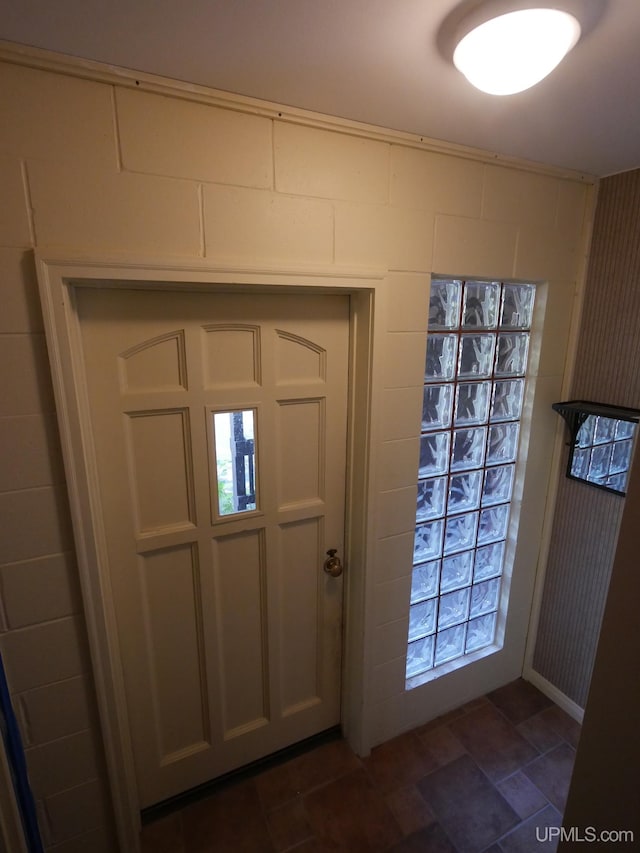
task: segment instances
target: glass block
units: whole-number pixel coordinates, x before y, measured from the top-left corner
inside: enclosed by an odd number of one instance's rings
[[[463,303],[462,326],[466,328],[471,327],[493,329],[497,326],[500,291],[499,283],[483,282],[465,283]]]
[[[615,419],[598,416],[593,439],[594,444],[598,444],[607,443],[613,441],[615,437],[617,422]]]
[[[458,336],[454,334],[439,334],[429,333],[427,337],[425,376],[425,382],[433,382],[452,381],[455,375]]]
[[[594,442],[594,437],[597,420],[597,416],[593,415],[588,415],[586,419],[579,429],[577,436],[577,446],[583,448],[592,446]]]
[[[486,334],[470,335],[462,335],[461,340],[458,364],[458,378],[462,380],[488,378],[492,375],[494,357],[495,339],[495,334]]]
[[[446,281],[436,280],[431,282],[429,312],[429,330],[451,329],[458,326],[460,315],[460,304],[462,285],[461,281],[455,280]]]
[[[498,351],[495,370],[496,376],[515,376],[524,375],[526,371],[529,337],[528,333],[514,333],[510,334],[498,334]]]
[[[490,420],[493,422],[519,419],[522,411],[522,407],[524,390],[524,379],[509,379],[507,380],[499,380],[494,383],[493,396],[491,408]]]
[[[434,651],[434,636],[429,636],[409,644],[407,650],[406,678],[410,678],[428,670],[433,667]]]
[[[484,458],[486,438],[486,427],[479,427],[470,429],[455,430],[453,434],[453,448],[450,466],[453,472],[481,467],[484,462]]]
[[[465,383],[457,385],[454,422],[457,426],[464,425],[479,425],[487,422],[491,383],[486,381],[484,382]]]
[[[612,444],[595,446],[591,452],[591,457],[589,465],[588,479],[593,482],[603,484],[609,473],[609,469],[611,458]]]
[[[450,383],[446,385],[425,385],[423,392],[422,427],[422,431],[428,431],[438,429],[445,429],[451,426],[453,387]]]
[[[471,471],[466,473],[453,475],[450,479],[448,503],[448,512],[451,513],[477,509],[480,504],[480,493],[482,482],[482,471]]]
[[[503,298],[501,310],[500,323],[500,328],[527,328],[531,326],[535,293],[535,285],[527,285],[505,284],[503,288]]]
[[[423,478],[444,474],[448,471],[449,457],[450,432],[442,432],[429,435],[423,435],[420,440],[419,478]]]
[[[627,472],[619,474],[613,475],[607,478],[606,483],[607,487],[613,489],[623,492],[627,491],[626,490],[627,482]]]
[[[471,584],[471,580],[474,552],[468,551],[462,553],[447,557],[443,559],[442,564],[440,587],[441,593],[448,592]]]
[[[446,519],[444,554],[449,554],[469,549],[475,546],[476,542],[476,535],[478,523],[478,512],[473,512],[462,515],[450,517]]]
[[[414,640],[435,632],[436,622],[436,599],[431,599],[410,606],[409,621],[409,640]]]
[[[475,553],[474,574],[473,578],[475,583],[476,582],[498,576],[502,573],[505,543],[502,541],[493,544],[477,548]]]
[[[515,479],[515,465],[525,393],[525,377],[535,293],[534,285],[500,284],[496,282],[435,279],[431,286],[420,449],[407,662],[407,679],[469,653],[480,653],[495,642],[497,615]],[[613,433],[599,432],[600,447],[622,445],[609,457],[608,480],[626,476],[621,469],[629,456],[633,430],[616,422]],[[586,470],[592,462],[597,421],[596,416],[581,436]]]
[[[437,558],[441,556],[444,522],[441,520],[430,522],[420,525],[416,528],[414,540],[414,555],[413,564],[422,563]]]
[[[616,441],[613,445],[610,466],[610,474],[615,474],[627,472],[630,466],[632,443],[631,439],[630,440]]]
[[[620,420],[617,421],[616,434],[616,439],[619,440],[629,438],[633,438],[636,427],[636,423],[631,421]]]
[[[438,631],[442,631],[443,629],[462,622],[468,618],[469,612],[470,588],[467,587],[462,589],[449,593],[440,596],[438,615]]]
[[[500,587],[500,579],[496,578],[491,580],[475,584],[471,588],[471,597],[470,616],[473,617],[479,616],[489,612],[497,610]]]
[[[504,423],[494,424],[489,427],[489,435],[486,464],[490,465],[498,463],[506,463],[515,461],[517,453],[519,426],[517,422]]]
[[[440,568],[440,561],[436,560],[414,566],[412,573],[411,603],[435,596],[438,591],[438,579]]]
[[[439,665],[463,655],[465,641],[466,625],[462,624],[438,633],[436,640],[435,665]]]
[[[471,653],[492,644],[495,636],[496,613],[492,613],[470,620],[467,627],[466,653]]]
[[[445,511],[447,480],[445,476],[437,479],[430,479],[418,482],[416,520],[420,522],[429,520],[443,516]]]
[[[574,449],[571,466],[571,475],[581,479],[587,479],[589,470],[590,450],[577,447]]]
[[[506,537],[509,514],[509,505],[503,504],[501,505],[481,510],[478,534],[478,544],[486,544],[500,540]]]
[[[508,465],[488,469],[486,470],[482,497],[482,506],[489,506],[505,502],[510,501],[512,493],[515,465]]]

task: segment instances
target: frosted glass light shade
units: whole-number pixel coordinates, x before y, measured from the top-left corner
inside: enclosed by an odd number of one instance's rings
[[[511,12],[489,20],[472,30],[461,39],[453,54],[454,64],[475,87],[489,94],[506,95],[522,91],[536,84],[549,74],[578,41],[581,30],[577,19],[566,12],[557,9],[537,8]]]

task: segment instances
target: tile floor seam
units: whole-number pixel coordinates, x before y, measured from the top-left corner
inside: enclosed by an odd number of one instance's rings
[[[537,712],[530,715],[517,723],[510,719],[503,709],[490,700],[489,700],[493,708],[503,717],[505,721],[517,731],[518,731],[518,726],[525,722],[526,722],[541,713],[542,711]],[[519,733],[523,738],[524,736],[520,732]],[[534,748],[537,748],[533,743]]]
[[[339,773],[335,776],[303,792],[301,792],[297,795],[303,798],[335,782],[363,769],[366,774],[366,769],[360,761],[360,766],[352,768],[343,772]]]
[[[450,841],[451,845],[457,853],[457,848],[455,843],[453,839],[447,831],[446,829],[440,821],[439,825],[443,831],[448,840]]]
[[[492,843],[499,846],[500,850],[504,851],[504,849],[501,842],[506,840],[511,835],[515,833],[522,828],[522,826],[530,821],[535,817],[543,812],[548,808],[551,808],[560,815],[560,820],[562,823],[562,814],[550,803],[524,820],[520,821],[520,823],[509,831],[501,836],[498,840]]]
[[[293,851],[300,849],[304,846],[308,844],[310,840],[312,841],[316,840],[316,836],[311,836],[311,839],[306,839],[300,842],[294,846],[286,849],[283,853],[293,853]]]
[[[517,820],[515,824],[505,833],[501,837],[505,836],[514,831],[524,822],[520,817],[515,810],[498,789],[496,784],[487,774],[470,753],[466,753],[468,758],[483,777],[492,790],[512,813]],[[443,817],[439,814],[437,809],[431,802],[427,801],[429,806],[437,816],[441,825],[446,834],[446,830],[442,823]],[[497,842],[495,839],[489,844],[487,849]],[[452,843],[455,848],[455,844],[452,839]]]
[[[553,805],[547,796],[536,784],[530,777],[524,774],[526,778],[529,782],[540,794],[544,798],[548,805],[554,806]],[[522,767],[512,775],[517,775],[517,773],[524,773],[524,769],[532,763],[538,760],[537,758],[527,764],[522,766]],[[505,779],[500,781],[506,781]],[[538,757],[543,757],[542,755]]]
[[[316,836],[314,834],[308,838],[302,840],[291,846],[287,847],[280,851],[277,851],[277,853],[292,853],[296,850],[301,848],[307,844],[311,841],[316,840]],[[274,852],[276,849],[275,844],[274,846]]]
[[[521,771],[530,764],[540,759],[543,755],[535,744],[533,744],[529,741],[518,731],[516,726],[495,706],[493,706],[498,713],[503,717],[508,726],[514,730],[523,740],[535,750],[536,755],[528,761],[521,765],[511,773],[504,777],[499,777],[492,779],[472,753],[467,749],[467,753],[473,758],[475,762],[487,778],[490,783],[495,786]],[[560,744],[556,744],[548,750],[550,752],[557,748]]]
[[[466,752],[491,786],[497,790],[497,785],[505,781],[508,777],[492,779],[472,754],[473,753]],[[514,771],[513,775],[521,771],[525,765],[523,765]],[[503,799],[505,799],[499,791],[498,792]],[[531,759],[536,761],[539,756],[535,759]]]
[[[391,816],[392,820],[395,824],[398,830],[400,838],[403,839],[407,837],[404,832],[396,816],[391,808],[387,806],[387,808]],[[396,843],[392,843],[386,850],[392,850]]]
[[[529,744],[539,751],[538,757],[542,757],[557,748],[562,743],[568,743],[565,741],[561,741],[561,743],[557,743],[553,746],[543,751],[540,751],[539,748],[523,735],[522,735]],[[535,760],[537,759],[532,759]]]

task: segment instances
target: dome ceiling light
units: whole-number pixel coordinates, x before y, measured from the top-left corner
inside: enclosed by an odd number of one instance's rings
[[[523,91],[536,84],[553,71],[578,40],[581,30],[578,21],[571,15],[558,9],[536,8],[516,11],[491,19],[472,30],[458,43],[453,56],[454,64],[475,87],[489,94],[498,95],[508,95]]]
[[[451,13],[445,21],[438,38],[444,53],[473,86],[491,95],[508,95],[523,91],[535,85],[551,73],[585,33],[592,28],[602,13],[604,0],[536,0],[466,0]]]

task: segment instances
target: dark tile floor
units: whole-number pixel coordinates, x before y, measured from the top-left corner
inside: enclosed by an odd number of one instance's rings
[[[546,840],[545,827],[560,825],[571,775],[580,727],[529,683],[519,680],[374,749],[367,759],[358,759],[342,739],[330,742],[250,778],[239,782],[144,827],[142,834],[142,853],[298,853],[388,851],[398,853],[525,853],[555,849],[555,843]]]

